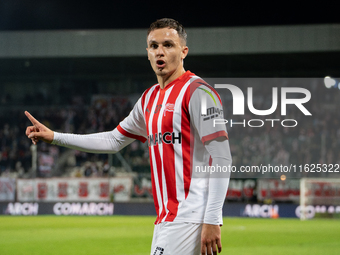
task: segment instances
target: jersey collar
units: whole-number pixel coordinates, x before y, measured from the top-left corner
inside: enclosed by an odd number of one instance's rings
[[[183,81],[188,79],[191,76],[196,75],[194,74],[188,70],[186,72],[174,80],[170,83],[165,86],[164,89],[160,89],[164,91],[166,90],[176,83],[180,82],[184,82]]]

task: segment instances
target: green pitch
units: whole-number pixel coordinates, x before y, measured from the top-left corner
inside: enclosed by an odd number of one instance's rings
[[[0,221],[0,255],[34,255],[38,254],[45,255],[53,254],[60,255],[66,254],[77,255],[85,254],[104,255],[122,254],[127,255],[148,255],[150,251],[154,217],[122,216],[99,217],[73,216],[68,217],[46,216],[25,217],[19,216],[1,216]],[[225,218],[222,230],[222,254],[237,255],[249,254],[254,255],[281,255],[323,254],[331,255],[340,254],[340,221],[323,219],[306,221],[302,222],[297,219],[259,219],[237,218]]]

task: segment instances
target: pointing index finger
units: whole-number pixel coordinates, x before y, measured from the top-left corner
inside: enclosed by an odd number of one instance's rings
[[[28,111],[25,111],[25,114],[29,120],[30,120],[33,125],[40,124],[40,122],[35,119]]]

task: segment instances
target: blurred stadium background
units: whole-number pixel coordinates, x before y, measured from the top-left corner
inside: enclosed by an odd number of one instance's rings
[[[63,11],[63,7],[55,3],[48,5],[36,0],[31,6],[21,6],[18,16],[14,15],[17,1],[1,6],[0,15],[0,214],[21,215],[53,214],[62,215],[154,215],[147,145],[136,141],[116,155],[90,154],[41,143],[34,147],[25,136],[25,127],[30,124],[24,115],[25,109],[56,132],[89,133],[111,130],[127,115],[138,98],[145,89],[157,82],[146,56],[146,29],[151,22],[164,16],[174,17],[187,26],[189,54],[185,61],[185,68],[202,77],[279,77],[283,79],[317,77],[319,82],[312,79],[301,85],[311,91],[312,99],[308,104],[313,116],[303,119],[296,111],[289,114],[299,120],[298,126],[289,130],[282,127],[256,129],[237,127],[229,129],[229,134],[234,166],[268,164],[276,165],[331,164],[340,164],[340,82],[335,78],[340,77],[340,21],[331,13],[318,20],[314,11],[300,19],[288,19],[284,11],[277,13],[277,17],[272,13],[267,21],[248,14],[248,19],[234,16],[214,18],[209,8],[205,10],[209,15],[205,22],[197,13],[187,17],[181,12],[174,15],[165,14],[155,18],[151,14],[155,7],[140,7],[142,12],[149,8],[148,17],[143,19],[133,11],[137,18],[126,20],[121,15],[101,24],[93,17],[85,23],[85,14],[77,14],[74,23],[71,14],[62,17],[59,24],[55,21],[57,13]],[[300,189],[300,178],[309,176],[291,174],[280,180],[281,174],[264,179],[260,173],[245,177],[235,174],[231,179],[224,212],[225,216],[255,217],[260,218],[299,217]],[[313,194],[329,200],[310,201],[308,217],[340,217],[340,184],[328,185],[321,179]],[[271,102],[271,88],[261,88],[261,94],[257,90],[256,99],[257,107],[261,109]],[[340,172],[315,174],[314,178],[340,179]],[[323,81],[327,75],[335,79],[328,88]],[[34,7],[37,11],[34,18],[29,13]],[[92,9],[88,5],[83,11],[88,14]],[[110,4],[106,14],[114,7]]]

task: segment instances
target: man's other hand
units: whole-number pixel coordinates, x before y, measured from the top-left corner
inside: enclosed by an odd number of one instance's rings
[[[222,249],[221,238],[221,232],[220,227],[219,225],[203,224],[202,228],[201,239],[201,254],[204,255],[216,255],[218,249],[218,253],[220,253]]]

